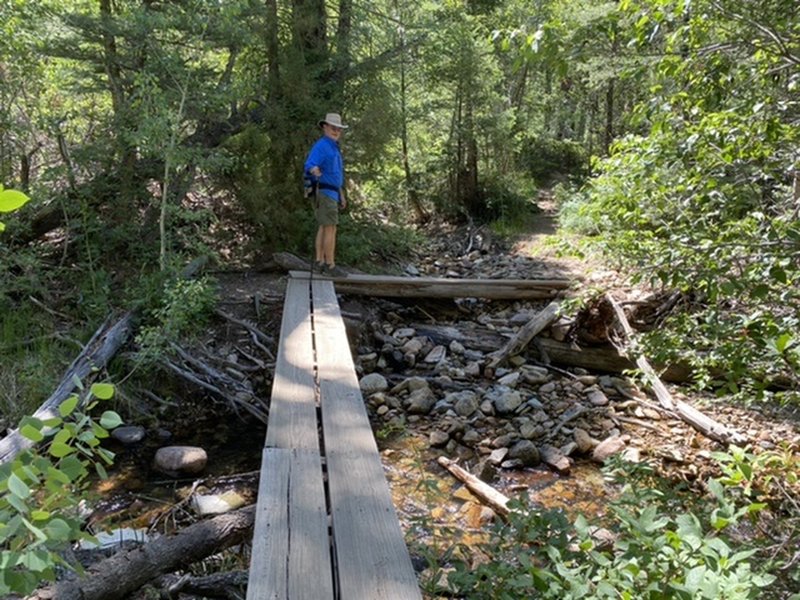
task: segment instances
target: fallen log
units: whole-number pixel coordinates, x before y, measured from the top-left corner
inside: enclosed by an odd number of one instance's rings
[[[577,346],[545,337],[537,336],[531,343],[548,359],[541,361],[569,367],[579,367],[594,371],[613,373],[618,373],[636,368],[635,364],[610,344],[599,346]],[[495,352],[507,343],[508,337],[495,331],[479,327],[459,328],[451,326],[422,323],[413,323],[408,326],[415,328],[417,336],[428,336],[434,343],[447,346],[453,341],[457,341],[467,348],[488,353]],[[671,382],[684,382],[690,380],[691,372],[688,367],[679,364],[666,367],[661,376],[663,380]]]
[[[509,498],[496,490],[478,478],[468,472],[446,457],[443,456],[438,458],[438,463],[446,469],[459,480],[463,482],[470,491],[485,504],[491,508],[499,515],[503,518],[507,517],[509,511],[508,506]]]
[[[685,422],[706,436],[727,445],[731,443],[742,444],[747,441],[746,436],[731,429],[708,416],[685,402],[673,399],[670,393],[647,360],[642,354],[636,358],[636,364],[642,372],[647,382],[653,390],[662,407],[666,410],[675,412]],[[630,340],[633,335],[633,331],[622,308],[610,295],[606,294],[607,300],[612,306],[617,320],[622,328],[626,338]]]
[[[29,596],[29,600],[111,600],[123,598],[157,576],[189,565],[223,549],[247,540],[252,533],[255,511],[255,504],[244,508],[196,523],[171,536],[165,536],[130,550],[120,552],[89,567],[83,576],[75,579],[61,581],[41,589]]]
[[[59,416],[58,408],[62,402],[69,398],[76,388],[76,381],[86,382],[92,373],[104,367],[130,336],[132,329],[133,314],[129,312],[112,324],[110,317],[98,328],[84,348],[66,371],[56,389],[32,416],[37,419],[44,420]],[[33,446],[33,442],[21,434],[17,428],[0,441],[0,464],[11,461],[21,451]]]
[[[484,369],[484,376],[492,377],[497,367],[503,364],[512,356],[520,354],[528,345],[532,339],[554,322],[558,316],[560,305],[556,302],[551,302],[547,307],[538,313],[523,326],[501,349],[491,353]]]
[[[356,273],[341,277],[325,277],[333,280],[337,293],[367,295],[377,297],[474,298],[497,299],[547,299],[555,297],[570,286],[570,281],[565,279],[468,279],[374,275]],[[290,275],[295,278],[309,278],[309,272],[305,270],[291,270]]]

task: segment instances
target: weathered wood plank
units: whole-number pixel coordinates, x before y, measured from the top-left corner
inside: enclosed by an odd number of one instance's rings
[[[357,294],[386,297],[414,297],[445,298],[476,297],[490,299],[527,299],[552,298],[558,295],[560,291],[569,288],[571,281],[564,279],[532,280],[510,279],[457,279],[422,277],[381,276],[362,274],[350,274],[346,277],[338,278],[322,277],[314,273],[314,280],[333,280],[339,293]],[[291,279],[308,279],[310,276],[308,271],[290,271]]]
[[[392,501],[359,387],[333,286],[330,281],[315,280],[312,285],[314,324],[324,441],[325,445],[339,597],[351,600],[421,600],[421,595]]]
[[[263,453],[249,574],[247,600],[283,600],[288,598],[289,514],[289,484],[291,464],[291,450],[264,448]]]
[[[320,455],[312,450],[294,450],[278,448],[264,448],[247,594],[247,600],[332,600],[334,596],[329,537]]]
[[[305,448],[319,451],[319,437],[317,423],[316,402],[310,309],[309,281],[289,280],[287,284],[278,352],[274,374],[270,406],[269,421],[265,445],[269,447],[290,448]]]

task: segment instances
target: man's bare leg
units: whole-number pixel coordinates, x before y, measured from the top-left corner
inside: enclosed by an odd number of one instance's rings
[[[324,232],[325,226],[319,225],[315,240],[315,258],[317,263],[326,263],[324,250],[325,249],[324,242]]]
[[[336,245],[337,225],[331,225],[326,227],[328,228],[326,243],[326,261],[329,266],[333,267],[335,264],[335,251]]]

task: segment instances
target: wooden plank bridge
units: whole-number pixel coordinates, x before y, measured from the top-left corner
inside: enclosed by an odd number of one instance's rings
[[[332,280],[293,277],[288,280],[262,465],[247,595],[247,600],[422,600],[419,587],[396,515],[360,390]]]

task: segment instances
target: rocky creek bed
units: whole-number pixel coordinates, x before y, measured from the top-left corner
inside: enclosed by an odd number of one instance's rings
[[[711,454],[723,447],[665,410],[649,393],[625,375],[551,363],[534,343],[489,373],[484,365],[501,340],[510,338],[546,305],[546,301],[483,301],[475,299],[400,302],[356,297],[340,298],[361,387],[381,450],[387,475],[404,528],[422,544],[478,540],[497,516],[436,462],[444,455],[507,496],[525,495],[536,504],[589,514],[602,513],[609,490],[598,469],[611,454],[622,454],[631,461],[647,461],[665,476],[691,484],[716,470]],[[110,481],[102,484],[103,501],[94,506],[96,527],[129,527],[154,533],[178,529],[202,515],[252,502],[265,425],[258,417],[269,397],[270,367],[280,326],[283,274],[248,271],[244,273],[219,273],[221,315],[185,352],[181,365],[214,364],[231,379],[230,387],[214,393],[183,380],[184,392],[193,398],[165,408],[156,394],[148,410],[162,415],[141,429],[143,437],[117,440],[120,462]],[[447,236],[402,268],[408,273],[446,277],[523,278],[588,277],[576,265],[530,257],[526,252],[501,252],[479,236],[470,236],[467,242],[454,244]],[[796,415],[739,408],[669,386],[673,396],[690,402],[745,437],[752,446],[765,449],[800,447]],[[153,468],[156,453],[172,445],[203,447],[206,455],[199,467],[173,462]],[[570,325],[568,316],[539,335],[562,340]],[[590,284],[618,285],[611,272],[593,271]],[[242,403],[250,403],[257,411],[242,410]],[[233,568],[247,568],[243,558]]]

